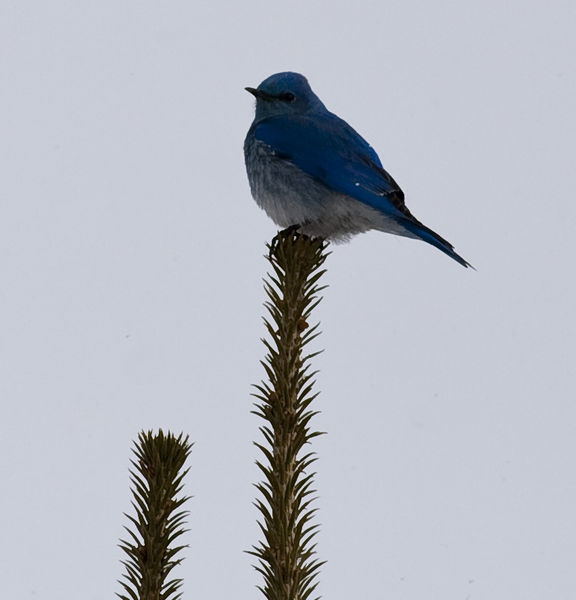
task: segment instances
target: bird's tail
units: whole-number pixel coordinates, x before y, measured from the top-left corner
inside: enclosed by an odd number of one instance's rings
[[[446,240],[432,230],[413,218],[414,219],[405,219],[402,224],[408,231],[418,238],[434,246],[459,263],[463,266],[467,268],[469,267],[476,270],[472,265],[455,252],[453,246]]]

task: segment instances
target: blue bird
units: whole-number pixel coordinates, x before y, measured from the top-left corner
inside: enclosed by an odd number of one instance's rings
[[[305,235],[343,242],[355,234],[375,230],[422,240],[436,247],[465,267],[472,266],[455,252],[451,244],[416,219],[405,205],[403,192],[388,172],[384,169],[376,152],[350,125],[328,110],[311,88],[303,75],[290,71],[269,76],[256,88],[244,88],[256,98],[255,117],[244,142],[245,161],[251,192],[258,205],[283,229],[294,226]]]

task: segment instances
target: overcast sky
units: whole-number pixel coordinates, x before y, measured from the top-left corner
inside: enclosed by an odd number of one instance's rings
[[[407,205],[417,217],[449,240],[479,271],[466,270],[427,244],[374,232],[332,249],[324,282],[330,286],[315,315],[321,326],[316,428],[329,433],[316,441],[319,503],[320,593],[326,598],[388,598],[412,600],[572,600],[575,596],[574,569],[576,563],[575,202],[574,198],[576,9],[573,1],[406,2],[132,1],[2,1],[0,8],[0,163],[0,420],[0,578],[5,599],[100,599],[113,597],[121,571],[117,543],[129,509],[128,466],[132,441],[140,430],[159,427],[189,434],[195,443],[185,492],[193,495],[183,576],[185,598],[256,598],[259,579],[244,551],[259,539],[253,502],[258,419],[251,413],[251,385],[261,379],[264,246],[277,229],[250,198],[241,148],[253,114],[253,98],[242,89],[284,69],[303,72],[325,104],[366,137],[406,194]]]

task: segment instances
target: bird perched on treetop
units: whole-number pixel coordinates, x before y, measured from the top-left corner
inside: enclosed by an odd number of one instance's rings
[[[354,235],[371,229],[422,240],[436,247],[465,267],[472,266],[454,251],[452,245],[416,219],[406,207],[402,190],[382,165],[376,152],[350,125],[328,110],[312,90],[303,74],[284,72],[267,77],[257,88],[244,88],[256,98],[255,117],[244,142],[245,162],[252,195],[258,204],[280,226],[286,228],[295,226],[304,234],[342,242]]]

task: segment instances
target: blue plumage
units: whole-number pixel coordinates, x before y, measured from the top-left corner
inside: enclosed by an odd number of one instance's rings
[[[373,229],[422,240],[433,245],[465,267],[472,266],[456,253],[448,242],[414,218],[404,203],[404,194],[396,182],[384,169],[375,151],[351,126],[328,110],[310,88],[305,76],[289,72],[272,75],[256,88],[245,88],[256,97],[256,114],[244,144],[246,166],[252,193],[257,202],[277,224],[283,227],[297,225],[304,234],[340,241],[358,233]]]

